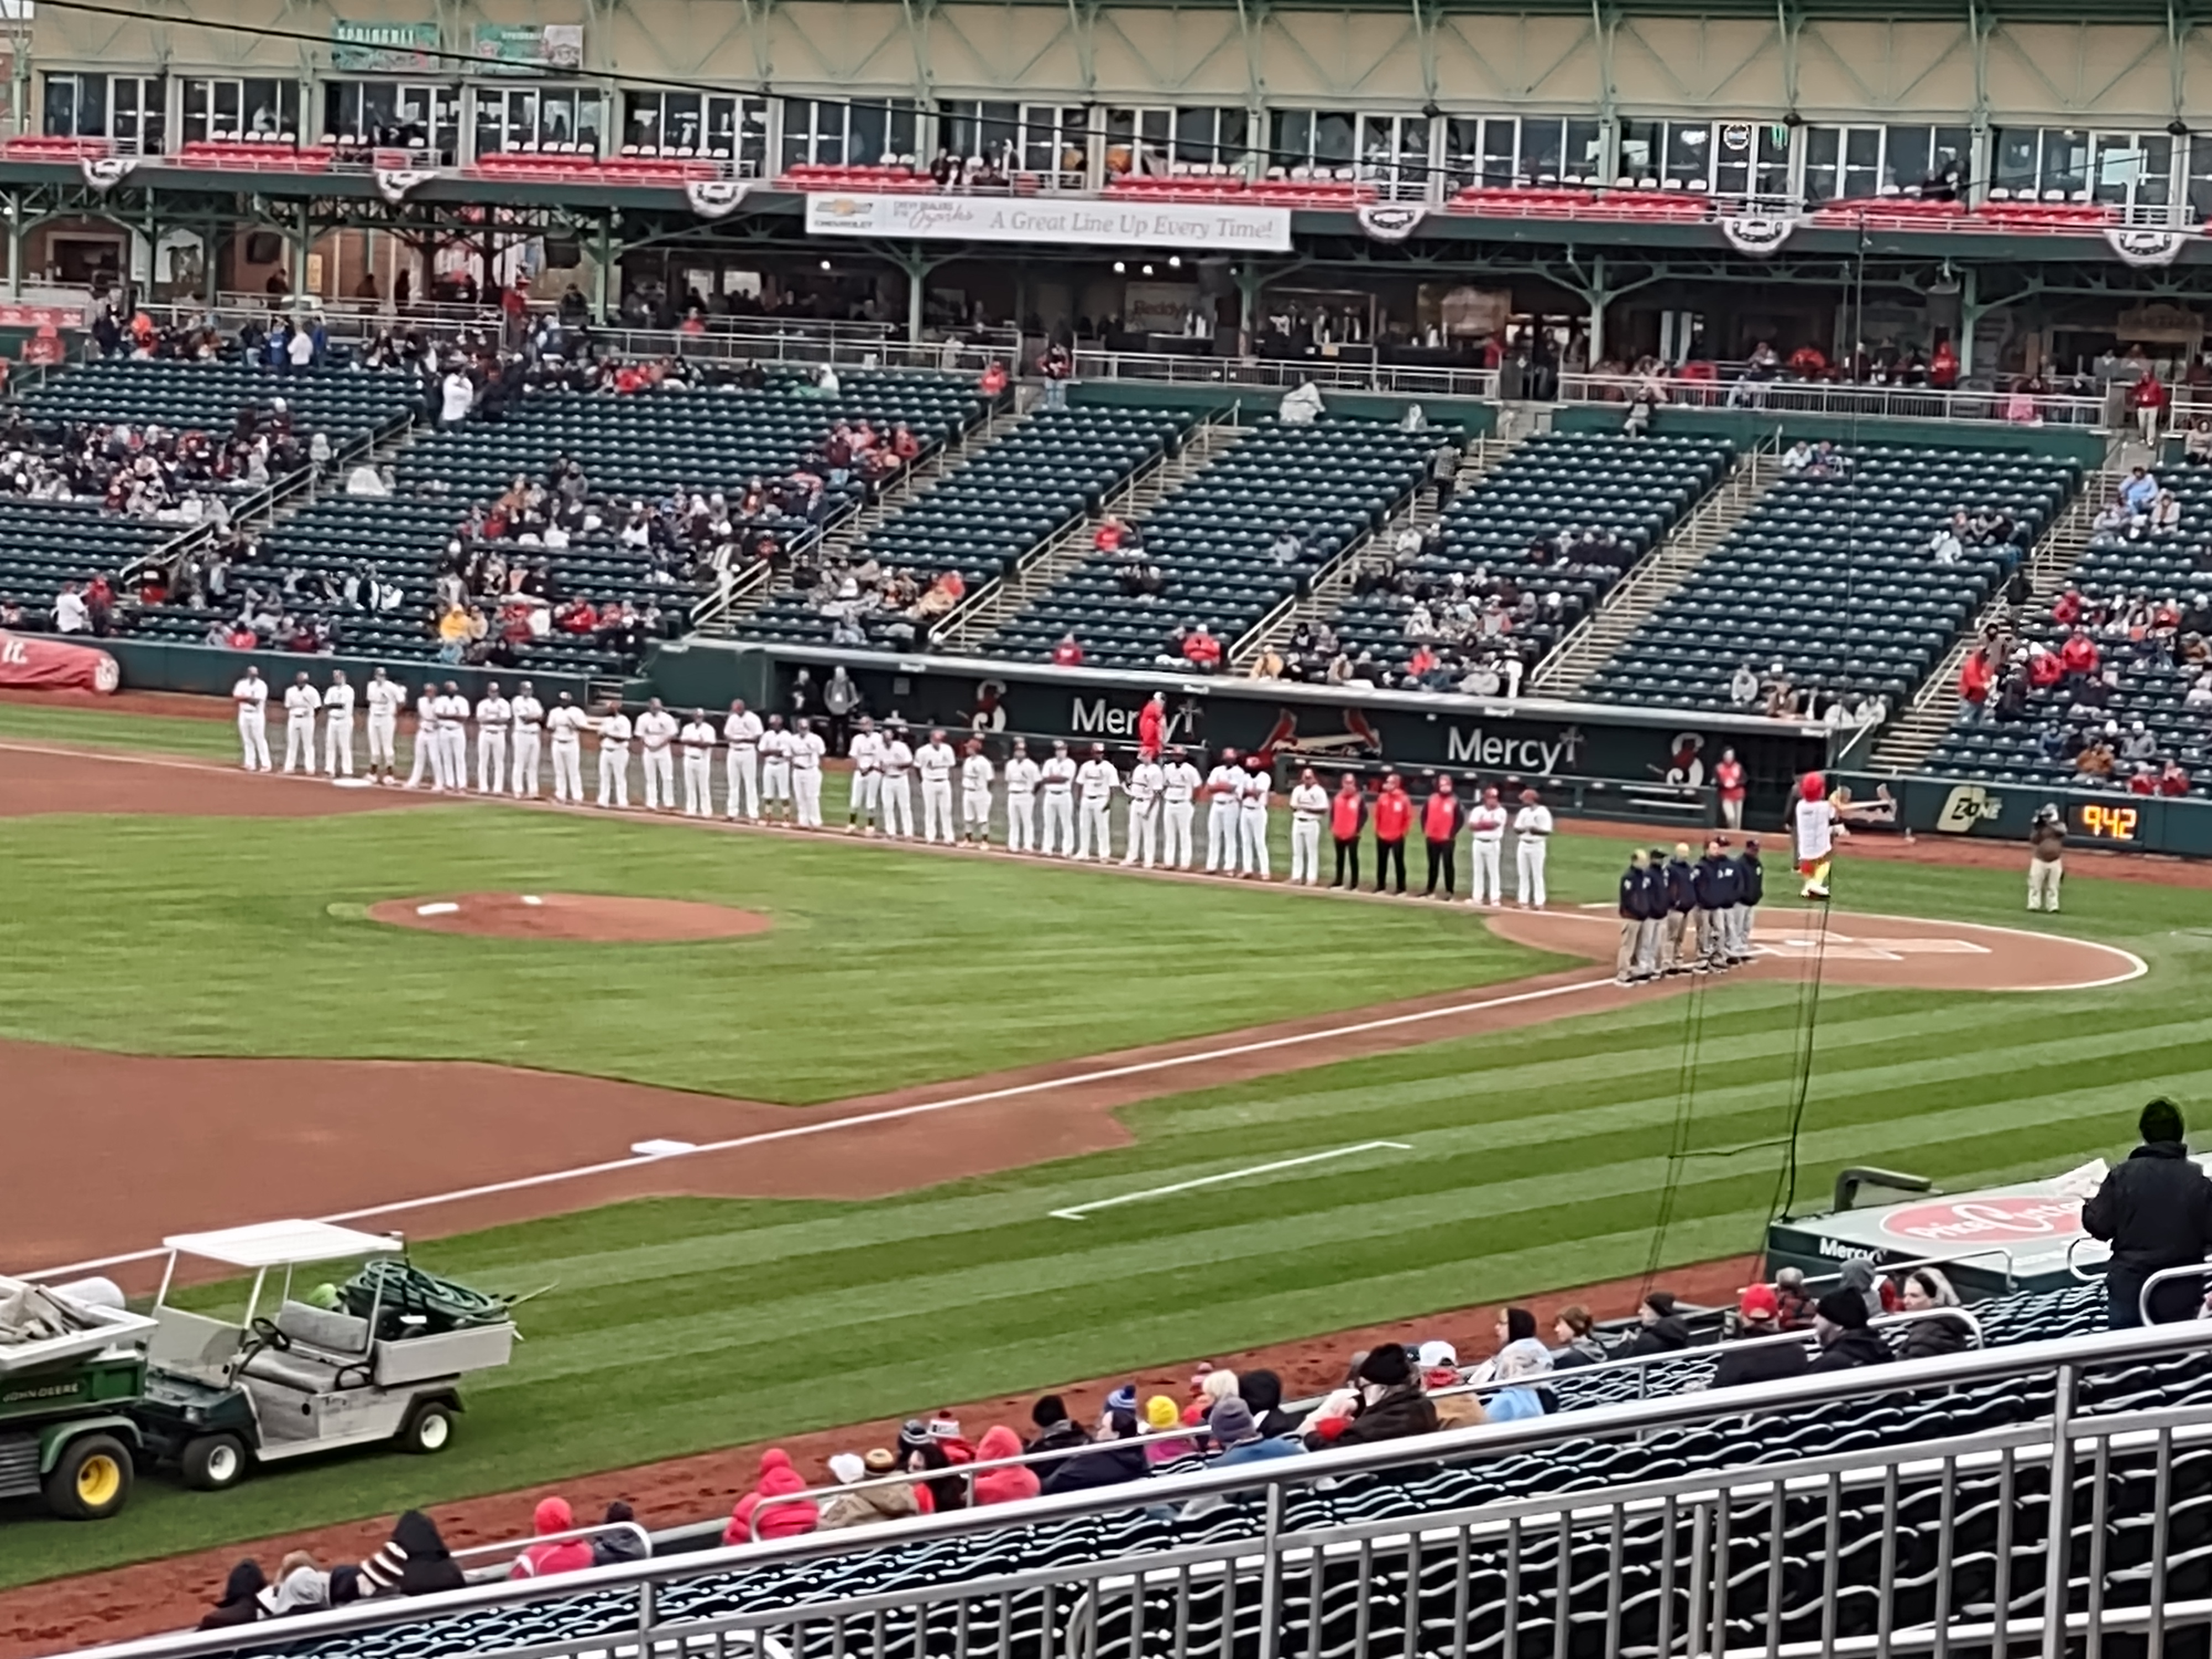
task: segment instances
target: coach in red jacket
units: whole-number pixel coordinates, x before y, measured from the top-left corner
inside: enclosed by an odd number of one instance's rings
[[[1422,829],[1426,845],[1427,861],[1425,896],[1434,897],[1441,872],[1447,902],[1455,896],[1455,841],[1463,820],[1463,811],[1449,775],[1440,775],[1421,810]]]
[[[1377,893],[1383,892],[1395,866],[1396,894],[1403,896],[1406,891],[1405,843],[1412,827],[1415,810],[1399,773],[1388,773],[1374,805],[1374,817],[1377,860]]]
[[[1358,775],[1347,771],[1341,776],[1340,787],[1330,805],[1330,825],[1335,848],[1335,874],[1332,887],[1355,891],[1359,883],[1359,839],[1367,817],[1367,802]]]

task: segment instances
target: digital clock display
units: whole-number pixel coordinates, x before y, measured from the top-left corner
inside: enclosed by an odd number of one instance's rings
[[[2117,842],[2132,842],[2136,838],[2140,820],[2140,810],[2133,806],[2085,803],[2074,805],[2072,829],[2080,835],[2092,839]]]

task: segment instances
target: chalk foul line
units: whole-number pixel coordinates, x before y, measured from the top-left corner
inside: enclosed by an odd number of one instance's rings
[[[1373,1140],[1344,1147],[1216,1174],[1134,1193],[1121,1194],[1048,1212],[1054,1218],[1078,1220],[1090,1212],[1170,1195],[1202,1188],[1379,1150],[1412,1150],[1410,1144],[1391,1140]]]

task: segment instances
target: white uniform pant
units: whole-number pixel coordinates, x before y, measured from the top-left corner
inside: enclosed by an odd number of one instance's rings
[[[1209,806],[1207,819],[1207,852],[1205,867],[1207,872],[1233,872],[1237,863],[1238,835],[1238,808],[1233,804],[1217,800]]]
[[[1265,808],[1241,808],[1237,817],[1240,846],[1240,869],[1245,873],[1255,873],[1264,879],[1271,877],[1267,840],[1267,815]]]
[[[271,770],[271,760],[266,736],[266,720],[264,712],[250,705],[241,705],[238,717],[238,728],[242,749],[244,770]]]
[[[1145,869],[1153,868],[1157,860],[1159,805],[1157,801],[1131,802],[1126,830],[1127,847],[1122,862],[1126,865],[1140,863]]]
[[[950,845],[955,838],[952,814],[952,791],[949,781],[924,779],[921,785],[921,802],[922,838],[928,842],[940,841]]]
[[[1188,870],[1193,865],[1193,843],[1192,837],[1194,807],[1192,802],[1183,801],[1165,803],[1164,813],[1165,832],[1161,860],[1164,866]]]
[[[672,750],[665,746],[658,749],[648,747],[643,750],[643,775],[644,805],[648,810],[674,810],[677,806]]]
[[[286,753],[282,769],[287,774],[301,769],[311,775],[315,771],[315,722],[313,715],[288,715],[286,724]]]
[[[962,825],[963,835],[978,842],[988,841],[992,801],[991,793],[987,789],[963,788],[962,794]]]
[[[750,746],[732,746],[726,758],[727,793],[727,816],[733,819],[741,817],[757,819],[760,813],[757,750]]]
[[[1294,815],[1291,830],[1291,865],[1289,880],[1293,884],[1316,885],[1318,881],[1318,857],[1321,828],[1319,819],[1302,813]]]
[[[329,776],[352,776],[354,773],[353,746],[354,726],[351,714],[341,714],[327,717],[325,722],[325,770]]]
[[[762,768],[761,793],[764,803],[787,802],[791,800],[791,765],[787,760],[769,759],[763,762]]]
[[[818,767],[798,767],[792,769],[792,785],[796,821],[800,826],[818,828],[822,826],[821,802],[823,774]]]
[[[691,749],[685,751],[683,760],[684,812],[686,816],[711,817],[713,812],[709,753],[702,750]]]
[[[1110,797],[1098,799],[1085,799],[1080,802],[1078,823],[1079,845],[1076,855],[1079,859],[1090,859],[1095,840],[1097,857],[1103,860],[1111,857]]]
[[[2055,914],[2060,910],[2060,890],[2063,879],[2063,859],[2043,860],[2032,858],[2028,869],[2027,908],[2031,911],[2044,910]]]
[[[447,772],[445,744],[441,735],[435,728],[427,732],[418,727],[414,734],[410,770],[406,784],[410,788],[418,786],[427,775],[434,789],[442,790],[445,787]]]
[[[517,729],[514,735],[514,753],[512,775],[513,793],[518,798],[535,798],[538,793],[541,739],[538,727],[526,726]]]
[[[1073,797],[1066,793],[1048,793],[1043,798],[1043,828],[1042,850],[1047,856],[1072,856],[1076,848]]]
[[[909,780],[902,775],[898,776],[884,775],[880,788],[881,817],[880,828],[885,836],[911,838],[915,832]]]
[[[585,798],[580,764],[580,742],[573,739],[565,741],[556,738],[550,748],[552,774],[553,799],[557,802],[583,803]]]
[[[504,793],[506,785],[506,763],[507,733],[501,727],[480,727],[477,736],[477,769],[478,788],[481,793],[496,794]]]
[[[852,776],[848,802],[848,820],[854,823],[874,824],[878,807],[883,775],[878,770],[856,770]]]
[[[466,791],[469,775],[466,729],[459,724],[441,727],[446,769],[444,784],[453,791]]]
[[[380,766],[388,771],[396,765],[396,716],[371,714],[366,722],[368,765],[373,771]]]
[[[1029,853],[1036,852],[1036,799],[1034,793],[1022,793],[1010,791],[1006,798],[1007,827],[1007,847],[1010,851]]]
[[[603,807],[612,806],[626,809],[629,805],[628,774],[629,754],[626,746],[602,746],[598,761],[598,805]]]
[[[1471,839],[1470,877],[1470,902],[1479,905],[1499,905],[1502,902],[1502,840],[1474,837]]]
[[[1548,842],[1541,836],[1522,835],[1516,842],[1516,901],[1524,906],[1542,907],[1547,903],[1546,872]]]

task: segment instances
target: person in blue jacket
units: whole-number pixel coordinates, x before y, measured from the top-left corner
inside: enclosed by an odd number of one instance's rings
[[[1638,972],[1639,951],[1647,911],[1645,898],[1648,864],[1646,853],[1640,847],[1632,851],[1629,866],[1620,878],[1618,906],[1621,928],[1616,961],[1616,981],[1622,985],[1632,983],[1644,975]]]
[[[1688,933],[1691,916],[1698,908],[1694,871],[1687,842],[1678,842],[1665,869],[1667,889],[1667,909],[1664,927],[1665,934],[1664,971],[1669,975],[1691,971],[1692,964],[1685,948],[1685,937]]]
[[[1747,838],[1743,849],[1736,860],[1738,883],[1736,906],[1731,915],[1730,956],[1734,963],[1741,963],[1753,960],[1752,931],[1756,908],[1763,902],[1764,872],[1759,856],[1759,843],[1756,838]]]
[[[1726,839],[1717,836],[1707,840],[1704,855],[1694,868],[1693,884],[1698,907],[1696,913],[1698,967],[1699,971],[1724,971],[1731,963],[1726,946],[1729,915],[1735,904],[1739,882],[1736,866],[1728,854]]]

